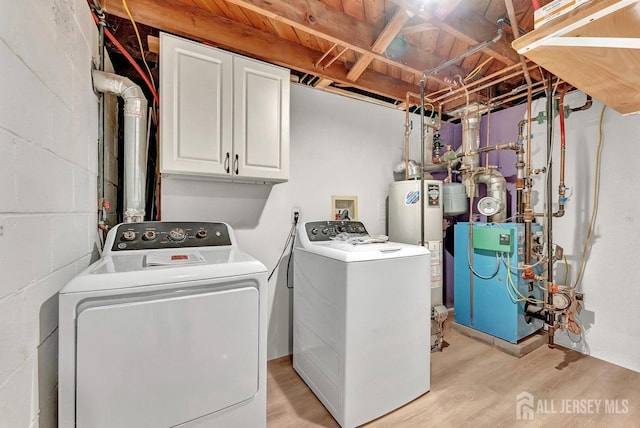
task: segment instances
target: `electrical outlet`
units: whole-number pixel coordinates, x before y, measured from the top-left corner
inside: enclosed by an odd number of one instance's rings
[[[291,223],[297,223],[300,219],[300,215],[301,211],[300,208],[292,208],[291,213]]]

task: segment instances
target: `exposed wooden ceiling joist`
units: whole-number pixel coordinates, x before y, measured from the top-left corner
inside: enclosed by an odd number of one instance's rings
[[[400,67],[417,74],[433,68],[446,61],[446,58],[421,50],[409,45],[403,47],[403,53],[399,56],[383,55],[384,51],[376,52],[371,48],[383,29],[372,25],[329,7],[320,1],[300,0],[293,2],[285,0],[226,0],[226,1],[281,22],[325,40],[347,47],[361,54],[370,56],[374,59],[388,64]],[[453,67],[452,74],[459,74],[463,72],[459,68]],[[200,0],[201,2],[214,0]]]
[[[394,14],[371,47],[372,52],[380,54],[383,53],[409,18],[409,15],[406,9],[399,7]],[[356,81],[374,59],[370,54],[363,54],[351,68],[347,76],[348,79],[352,81]]]
[[[416,86],[368,69],[360,77],[357,82],[350,82],[347,78],[348,71],[345,65],[338,61],[326,69],[316,69],[313,65],[319,55],[316,51],[246,25],[210,13],[196,6],[183,5],[177,10],[174,2],[167,0],[129,0],[129,8],[136,21],[169,32],[196,40],[210,43],[214,40],[219,46],[270,62],[334,81],[393,99],[403,99],[408,91],[416,91]],[[104,6],[105,12],[124,18],[127,14],[121,2],[109,2]]]
[[[358,98],[373,97],[394,105],[405,100],[407,92],[417,93],[420,77],[444,63],[452,63],[449,67],[426,79],[426,93],[445,93],[459,87],[456,83],[473,72],[476,80],[514,65],[521,66],[520,58],[509,44],[512,38],[507,26],[502,27],[503,38],[477,53],[470,54],[470,48],[493,38],[499,30],[495,20],[508,14],[513,24],[515,15],[524,28],[530,30],[533,24],[533,9],[530,0],[451,0],[436,2],[429,0],[126,0],[136,22],[150,26],[153,34],[158,30],[176,34],[289,68],[306,84],[340,93],[358,93]],[[111,20],[124,40],[136,40],[130,27],[124,24],[126,13],[120,0],[101,0]],[[488,89],[486,96],[494,97],[522,85],[523,81],[520,75]],[[540,79],[535,69],[531,77]],[[539,0],[543,5],[551,0]]]
[[[497,26],[495,22],[490,22],[480,15],[471,13],[464,13],[464,2],[456,9],[448,13],[444,20],[426,10],[420,10],[418,3],[411,0],[389,0],[398,5],[407,8],[426,21],[432,23],[443,31],[464,42],[469,45],[476,45],[492,38],[497,33]],[[489,55],[494,57],[506,65],[511,65],[519,61],[518,55],[511,47],[509,42],[503,38],[498,42],[483,49],[483,51]]]

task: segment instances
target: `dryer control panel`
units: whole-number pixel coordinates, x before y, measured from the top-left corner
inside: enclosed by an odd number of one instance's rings
[[[228,246],[232,245],[228,226],[223,223],[188,222],[142,222],[138,223],[126,223],[120,224],[109,233],[116,233],[110,251],[160,249],[172,248],[195,247]]]
[[[368,233],[363,223],[356,221],[322,221],[318,222],[309,222],[305,223],[305,231],[309,240],[315,242],[327,241],[334,238],[341,233],[348,233],[351,237],[364,236],[368,236]]]

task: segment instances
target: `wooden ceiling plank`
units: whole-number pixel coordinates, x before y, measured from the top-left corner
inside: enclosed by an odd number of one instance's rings
[[[424,22],[423,23],[407,26],[406,26],[399,31],[398,35],[403,36],[410,34],[422,32],[437,29],[439,28],[434,25],[430,23]]]
[[[216,16],[198,7],[185,5],[176,10],[175,4],[167,0],[129,0],[129,7],[136,22],[192,39],[216,44],[236,52],[296,70],[325,78],[393,99],[403,100],[407,92],[416,91],[418,87],[366,69],[357,82],[350,82],[346,79],[347,69],[341,62],[337,62],[331,67],[325,70],[314,69],[313,64],[317,57],[317,51],[303,47],[296,43],[281,39],[275,35],[257,30],[251,26],[238,23],[221,16]],[[111,2],[102,5],[106,13],[125,18],[127,14],[120,2]]]
[[[265,15],[272,19],[280,21],[315,36],[349,48],[361,54],[367,54],[380,61],[406,69],[415,73],[419,73],[433,68],[446,61],[446,58],[441,58],[434,54],[430,54],[412,46],[407,46],[403,54],[398,57],[389,57],[372,51],[371,47],[379,34],[380,30],[376,27],[332,8],[317,0],[298,0],[294,3],[286,0],[226,0],[226,1]],[[462,71],[453,67],[453,75]]]
[[[220,15],[224,15],[224,13],[220,7],[216,4],[213,2],[204,0],[191,0],[195,5],[216,14]]]
[[[383,53],[409,18],[409,15],[406,9],[399,7],[396,11],[371,47],[371,50],[375,53]],[[370,55],[365,54],[360,57],[350,70],[347,76],[349,80],[354,81],[358,79],[374,58]]]
[[[368,23],[372,24],[377,27],[383,26],[385,21],[387,8],[387,4],[385,0],[368,0],[364,2],[364,7],[365,19]]]
[[[271,23],[275,30],[277,35],[284,39],[288,40],[293,42],[300,43],[300,39],[295,31],[292,27],[277,20],[271,19]]]
[[[362,0],[342,0],[344,12],[347,14],[362,21],[366,21],[365,14],[364,6]]]
[[[452,11],[445,20],[440,20],[434,15],[425,10],[420,11],[412,0],[389,0],[398,5],[406,8],[425,20],[432,23],[449,34],[471,46],[479,44],[487,40],[497,33],[497,25],[488,21],[482,16],[477,15],[458,8]],[[517,54],[503,38],[497,42],[488,46],[483,49],[484,52],[494,57],[505,64],[511,65],[519,61]]]
[[[443,20],[451,13],[455,10],[462,1],[463,0],[448,0],[439,2],[436,8],[433,13],[438,19]]]

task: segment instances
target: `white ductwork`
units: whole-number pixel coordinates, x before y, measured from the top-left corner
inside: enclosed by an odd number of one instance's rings
[[[407,174],[409,179],[413,179],[420,178],[420,164],[412,160],[408,160],[407,162],[403,161],[399,162],[394,169],[394,173],[399,173],[397,174],[403,173],[408,170]]]
[[[479,165],[479,156],[477,152],[479,148],[480,140],[479,132],[480,124],[480,117],[477,111],[475,112],[469,112],[462,117],[462,140],[461,153],[477,153],[472,155],[465,155],[462,161],[462,168],[468,170],[475,170]]]
[[[124,223],[144,221],[145,212],[146,173],[147,157],[147,100],[140,87],[127,78],[93,69],[92,73],[94,89],[99,92],[110,93],[121,97],[124,101],[124,184],[125,189],[124,198]]]
[[[500,208],[494,215],[488,216],[488,221],[493,222],[505,221],[507,210],[506,180],[500,172],[487,166],[482,168],[479,164],[480,126],[480,116],[476,105],[472,109],[468,109],[462,116],[462,140],[461,153],[465,154],[462,159],[463,182],[467,190],[467,196],[472,197],[477,196],[477,184],[484,184],[487,189],[487,196],[493,198],[497,201]]]
[[[495,170],[489,170],[486,172],[479,172],[474,176],[476,182],[486,185],[487,191],[487,196],[491,197],[498,201],[501,209],[495,214],[487,217],[489,222],[503,222],[506,218],[506,202],[507,198],[506,189],[506,181],[502,174]]]

